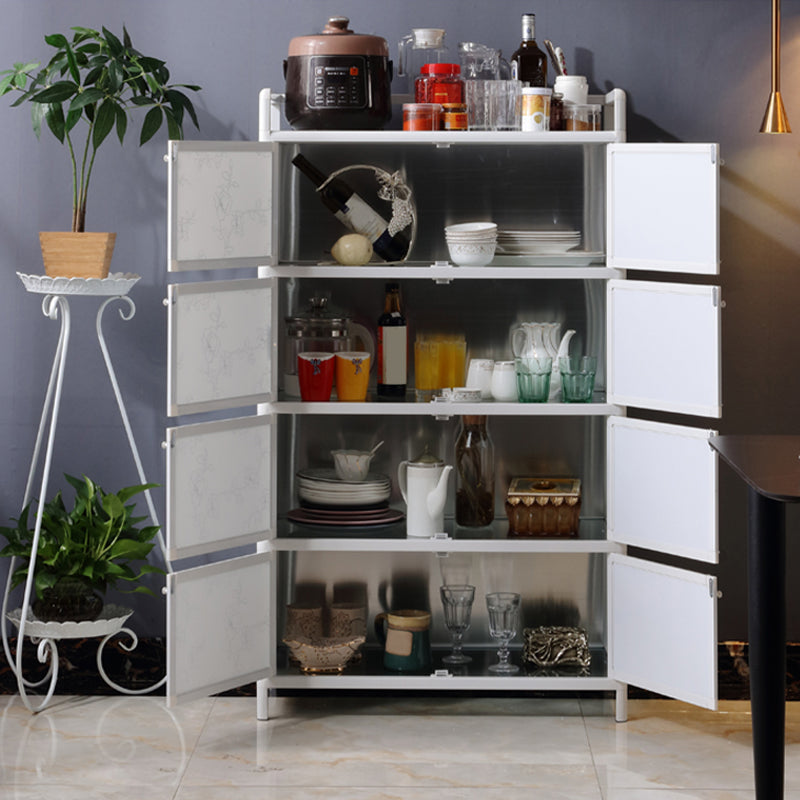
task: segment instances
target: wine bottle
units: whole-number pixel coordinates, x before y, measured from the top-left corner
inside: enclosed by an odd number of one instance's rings
[[[379,399],[404,399],[406,394],[407,374],[407,322],[402,310],[398,283],[386,283],[385,288],[384,310],[378,319],[377,368],[377,395]]]
[[[303,156],[299,154],[292,159],[292,163],[318,188],[318,193],[322,202],[349,230],[364,235],[371,241],[374,252],[386,261],[400,261],[407,255],[410,245],[410,239],[402,230],[392,235],[388,229],[388,223],[340,177],[330,179]]]
[[[522,81],[524,85],[535,87],[545,87],[547,82],[547,56],[538,46],[535,40],[535,14],[522,14],[522,40],[518,48],[513,54],[511,60],[512,78]]]

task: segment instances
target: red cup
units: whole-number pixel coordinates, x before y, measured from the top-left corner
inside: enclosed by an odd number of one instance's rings
[[[310,401],[325,402],[330,400],[333,385],[335,365],[334,354],[329,352],[308,352],[298,353],[297,369],[302,401]]]

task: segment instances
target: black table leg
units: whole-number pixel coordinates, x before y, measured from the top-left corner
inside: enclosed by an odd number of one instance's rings
[[[785,507],[783,503],[765,497],[749,487],[748,500],[749,660],[756,800],[780,800],[783,796],[784,774],[786,645],[785,640],[786,619],[785,598]]]

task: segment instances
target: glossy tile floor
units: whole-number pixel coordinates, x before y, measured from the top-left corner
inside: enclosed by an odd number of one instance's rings
[[[360,697],[273,698],[269,723],[256,721],[254,698],[209,698],[168,710],[162,697],[56,697],[47,711],[31,716],[16,695],[0,696],[0,796],[5,800],[256,800],[313,800],[317,798],[440,800],[585,800],[744,800],[754,797],[748,702],[723,701],[718,712],[703,711],[669,700],[630,700],[628,723],[615,723],[611,700],[566,698]],[[787,705],[787,799],[800,800],[800,702]]]

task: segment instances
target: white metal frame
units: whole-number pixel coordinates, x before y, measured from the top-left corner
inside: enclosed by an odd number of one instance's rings
[[[47,436],[29,569],[25,584],[22,605],[19,611],[16,656],[12,658],[8,634],[9,615],[8,604],[16,558],[11,559],[2,605],[2,638],[6,658],[14,673],[23,703],[31,712],[39,712],[47,706],[54,693],[58,676],[57,639],[97,636],[94,622],[69,623],[69,633],[47,633],[41,638],[33,634],[29,635],[37,646],[37,657],[40,663],[49,663],[49,669],[41,681],[33,682],[24,677],[22,644],[28,625],[37,630],[28,620],[44,506],[44,500],[47,496],[55,434],[60,410],[62,388],[67,358],[71,324],[69,297],[73,292],[60,293],[55,289],[42,298],[42,311],[45,317],[54,321],[60,319],[61,325],[23,499],[22,509],[30,502],[46,429]],[[136,304],[125,294],[120,294],[117,282],[107,279],[107,283],[98,280],[87,293],[106,297],[97,311],[95,328],[99,344],[140,481],[147,484],[142,464],[102,329],[103,313],[112,302],[121,302],[127,307],[119,310],[120,316],[125,322],[133,319]],[[128,689],[113,682],[102,667],[102,652],[107,642],[120,634],[128,635],[131,643],[120,645],[129,652],[139,644],[136,634],[124,625],[124,616],[111,626],[112,630],[108,633],[108,625],[103,626],[104,636],[98,645],[97,664],[100,675],[109,686],[124,694],[143,694],[154,690],[164,684],[166,676],[152,686],[137,690]],[[46,684],[46,695],[37,706],[29,697],[28,689]],[[158,545],[168,573],[171,569],[162,534],[158,531]],[[144,493],[153,524],[159,524],[149,488]]]
[[[292,146],[310,142],[317,144],[394,144],[444,147],[497,144],[536,145],[570,144],[575,146],[614,147],[625,141],[625,94],[618,89],[593,100],[607,103],[606,119],[613,118],[613,128],[601,132],[533,133],[471,132],[463,137],[449,132],[419,133],[400,132],[318,131],[310,132],[281,130],[281,96],[265,89],[260,93],[259,138],[262,142]],[[521,691],[543,689],[614,690],[617,696],[616,719],[626,719],[627,684],[610,668],[607,677],[534,677],[496,678],[489,676],[463,677],[441,672],[428,676],[358,675],[345,673],[334,677],[275,674],[258,681],[257,715],[261,719],[268,718],[268,690],[279,688],[325,688],[512,689]],[[626,545],[609,539],[568,541],[478,541],[447,539],[392,541],[376,539],[282,539],[278,537],[258,543],[258,552],[327,552],[343,549],[349,552],[414,552],[447,553],[468,552],[528,554],[554,552],[607,554],[609,558],[625,554]],[[590,255],[579,263],[569,254],[548,259],[549,264],[500,259],[491,269],[454,267],[447,263],[403,265],[403,278],[430,279],[438,283],[489,278],[585,280],[609,283],[624,278],[631,263],[601,264]],[[274,399],[258,406],[260,414],[379,414],[431,415],[442,420],[458,414],[488,412],[485,405],[438,403],[425,404],[385,403],[377,410],[373,404],[361,403],[342,404],[308,403]],[[492,403],[492,415],[573,415],[624,416],[627,404],[609,398],[607,402],[573,406],[569,404],[527,405]],[[275,252],[258,269],[259,278],[353,278],[353,270],[333,265],[285,265],[274,262]],[[397,268],[370,264],[357,270],[360,278],[397,279]],[[273,559],[268,568],[274,582],[276,565]]]

